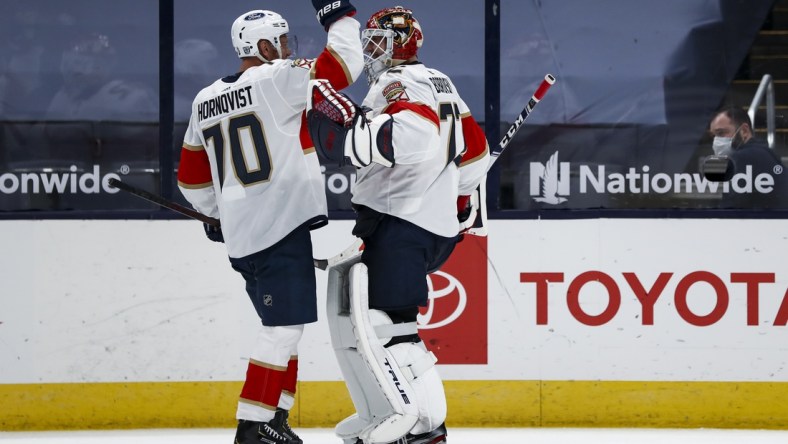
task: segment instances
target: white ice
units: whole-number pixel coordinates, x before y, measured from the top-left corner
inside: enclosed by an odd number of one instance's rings
[[[788,430],[735,430],[713,429],[594,429],[537,428],[449,428],[448,444],[491,444],[495,443],[518,444],[663,444],[741,444],[788,444]],[[233,442],[234,429],[168,429],[161,430],[84,431],[64,432],[0,432],[0,441],[4,444],[85,444],[103,443],[116,444],[229,444]],[[330,429],[296,428],[297,432],[306,444],[341,444]]]

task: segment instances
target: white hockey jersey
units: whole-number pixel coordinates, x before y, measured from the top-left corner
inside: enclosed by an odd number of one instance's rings
[[[185,136],[178,173],[178,185],[187,200],[201,213],[220,219],[225,242],[230,258],[241,258],[268,248],[302,224],[322,225],[327,222],[327,208],[323,180],[316,152],[309,138],[304,117],[308,83],[311,78],[327,78],[338,88],[344,88],[357,79],[363,65],[359,34],[359,22],[346,16],[334,23],[329,30],[327,47],[317,59],[277,60],[216,81],[198,94],[193,103],[191,117]]]
[[[371,87],[362,105],[372,108],[374,116],[384,113],[391,114],[394,120],[392,133],[395,164],[391,169],[374,163],[359,170],[353,192],[352,202],[408,221],[435,234],[446,237],[456,236],[459,231],[456,202],[458,195],[470,195],[485,177],[490,154],[484,134],[449,78],[438,70],[427,68],[421,62],[396,66],[384,72]]]

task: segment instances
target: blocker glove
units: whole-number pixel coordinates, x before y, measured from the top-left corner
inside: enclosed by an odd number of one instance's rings
[[[223,243],[224,241],[222,232],[221,227],[214,226],[204,223],[203,225],[207,238],[214,242],[219,242]]]
[[[353,16],[356,12],[356,8],[347,0],[312,0],[312,3],[317,13],[317,18],[320,23],[325,28],[326,32],[332,24],[344,16]]]
[[[457,215],[460,226],[460,233],[463,233],[473,227],[478,213],[479,206],[479,202],[470,195],[460,195],[457,200],[457,208],[458,212]]]

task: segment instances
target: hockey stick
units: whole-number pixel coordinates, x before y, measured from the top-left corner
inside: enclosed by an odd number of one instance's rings
[[[220,221],[174,202],[167,200],[162,197],[141,189],[132,186],[114,178],[110,178],[107,183],[113,187],[124,191],[168,209],[215,227],[220,227]]]
[[[315,268],[318,268],[322,270],[326,270],[330,266],[334,265],[348,257],[356,254],[363,249],[363,241],[358,237],[353,243],[343,251],[332,257],[325,259],[313,259]]]
[[[489,172],[495,162],[510,142],[530,114],[556,80],[554,76],[550,74],[546,74],[543,80],[530,99],[525,107],[514,122],[508,129],[506,134],[496,147],[491,148],[490,153],[490,158],[487,170]],[[464,232],[468,234],[482,237],[487,236],[487,231],[486,190],[484,186],[480,185],[474,192],[480,205],[473,226]]]
[[[524,122],[530,114],[535,106],[540,102],[548,90],[557,80],[552,74],[546,74],[543,80],[530,99],[525,107],[515,120],[513,124],[509,127],[505,135],[496,147],[491,148],[490,155],[490,161],[488,165],[488,171],[492,168],[493,164],[511,141]]]
[[[220,227],[220,221],[174,202],[167,200],[162,197],[135,187],[113,178],[109,178],[108,184],[113,187],[124,191],[168,209],[215,227]],[[326,259],[313,259],[314,267],[323,270],[327,268],[330,262],[334,263],[342,257],[359,249],[360,244],[354,244],[345,251],[332,258]]]

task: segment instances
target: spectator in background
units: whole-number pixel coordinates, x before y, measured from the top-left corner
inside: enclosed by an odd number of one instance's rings
[[[79,39],[65,50],[62,56],[60,68],[63,80],[63,84],[50,103],[46,117],[51,120],[97,120],[120,121],[145,121],[150,122],[158,120],[158,100],[153,92],[142,85],[113,78],[117,59],[116,50],[112,45],[108,36],[94,33]]]
[[[749,116],[741,107],[726,107],[717,111],[712,118],[709,129],[711,135],[714,139],[712,146],[715,156],[727,156],[729,160],[724,177],[724,181],[736,180],[737,174],[746,175],[749,167],[753,179],[759,175],[766,174],[770,175],[774,181],[774,186],[772,192],[764,193],[754,189],[750,193],[743,193],[730,189],[724,195],[722,203],[724,207],[733,208],[785,208],[785,204],[788,199],[788,178],[785,174],[781,160],[765,142],[755,137],[751,120]]]

